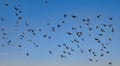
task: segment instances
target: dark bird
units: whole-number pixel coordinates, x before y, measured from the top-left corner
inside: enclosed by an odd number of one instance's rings
[[[72,53],[68,52],[69,55],[72,55],[70,54]]]
[[[47,35],[43,35],[44,38],[48,36]]]
[[[99,36],[103,36],[104,35],[100,33]]]
[[[66,49],[69,49],[68,45],[67,47],[66,45]]]
[[[104,24],[102,25],[105,27],[108,25]]]
[[[92,61],[91,57],[90,59],[89,57],[89,61]]]
[[[9,6],[10,5],[6,3],[5,6]]]
[[[72,35],[72,33],[68,32],[65,34]]]
[[[109,41],[112,41],[112,38],[109,38]]]
[[[108,54],[111,52],[107,51],[105,52]]]
[[[29,56],[29,53],[26,53],[26,56]]]
[[[29,26],[27,22],[24,23],[26,24],[24,25]]]
[[[76,33],[78,37],[81,37],[83,33],[82,32],[78,32]]]
[[[108,62],[108,64],[112,65],[112,62]]]
[[[44,1],[47,5],[48,1],[47,0]]]
[[[102,57],[105,55],[103,54],[99,55]]]
[[[76,27],[72,27],[72,30],[76,30]]]
[[[64,54],[66,54],[66,51],[63,51]]]
[[[80,47],[77,43],[77,48],[81,48]]]
[[[60,55],[61,58],[66,58],[66,56],[64,55]]]
[[[53,27],[51,27],[52,31],[55,32],[55,28]]]
[[[18,16],[20,14],[17,13],[14,15]]]
[[[1,31],[4,31],[4,28],[1,28]]]
[[[88,27],[88,28],[90,32],[93,28]]]
[[[101,28],[101,32],[105,32],[106,31]]]
[[[66,22],[62,21],[63,24]]]
[[[91,19],[87,19],[87,22],[91,21],[89,20]]]
[[[93,50],[91,49],[87,50],[90,52]]]
[[[81,49],[80,50],[81,50],[81,53],[85,52]]]
[[[21,47],[21,45],[18,45],[18,47]]]
[[[73,18],[77,18],[77,16],[73,15],[70,16]]]
[[[14,9],[17,11],[20,9],[15,6]]]
[[[67,16],[67,14],[64,14],[65,19]]]
[[[100,18],[101,15],[97,15],[97,18]]]
[[[87,21],[85,20],[87,19],[82,19],[83,22]]]
[[[35,46],[38,47],[38,45]]]
[[[23,18],[20,16],[18,16],[18,19],[21,20]]]
[[[112,27],[112,24],[107,25],[110,27]]]
[[[2,17],[0,17],[0,19],[1,21],[6,20]]]
[[[62,26],[59,24],[56,26],[59,28]]]
[[[71,51],[74,51],[73,47],[72,49],[71,47]]]
[[[48,39],[51,39],[51,36],[49,36]]]
[[[114,28],[112,28],[111,32],[114,32]]]
[[[37,29],[40,31],[42,31],[42,29]]]
[[[76,39],[74,39],[74,42],[78,43],[80,42]]]
[[[56,45],[59,47],[61,47],[61,45]]]
[[[109,20],[113,20],[114,19],[110,17]]]
[[[100,27],[96,26],[94,27],[98,29]]]
[[[52,54],[52,51],[47,51],[51,54]]]

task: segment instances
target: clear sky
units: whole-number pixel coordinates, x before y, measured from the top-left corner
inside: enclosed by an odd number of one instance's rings
[[[120,0],[47,0],[47,3],[45,3],[45,0],[0,0],[0,50],[0,66],[110,66],[107,62],[112,62],[112,66],[119,66],[120,66],[120,51],[119,53],[120,47],[120,40],[119,42],[120,34],[120,5]],[[94,39],[95,37],[100,38],[103,43],[110,43],[104,51],[109,51],[111,52],[102,57],[98,56],[101,54],[100,48],[101,50],[101,45],[97,43]],[[71,52],[71,55],[66,54],[66,59],[60,57],[63,51],[71,51],[66,49],[65,48],[62,44],[64,43],[68,45],[67,46],[74,49],[75,51]],[[93,28],[92,32],[88,31],[88,27],[86,25],[82,20],[83,19],[90,19],[90,27]],[[97,24],[100,28],[104,28],[106,31],[103,35],[102,37],[98,36],[98,35],[100,31],[95,28]],[[83,32],[83,34],[82,38],[84,38],[84,41],[81,40],[81,36],[80,38],[76,36],[75,32],[76,32],[79,31]],[[97,55],[96,57],[92,57],[94,56],[88,52],[88,48],[89,49],[92,48]],[[30,27],[31,29],[35,30],[36,36],[32,35],[32,33],[27,31]],[[72,44],[70,41],[75,39],[74,38],[78,39],[81,42]],[[113,27],[115,31],[111,33],[111,28],[107,28],[109,24],[113,24],[112,27]],[[9,39],[2,39],[3,35],[3,33],[7,33],[7,35],[4,35]],[[19,39],[24,31],[25,34],[23,39]],[[19,17],[23,17],[19,21],[16,15],[17,12],[18,14]],[[77,27],[77,30],[71,30],[71,27]],[[55,32],[52,32],[51,27],[55,27]],[[71,32],[72,34],[70,37],[67,33],[67,32]],[[110,37],[112,37],[112,41],[106,40]],[[84,53],[81,53],[80,49],[84,49]],[[71,15],[74,15],[78,18],[72,18]],[[61,26],[59,29],[56,24],[60,24]],[[107,24],[107,27],[103,27],[102,24]],[[10,39],[11,41],[10,45],[7,44]],[[93,61],[89,62],[89,58],[93,59]],[[18,11],[15,10],[15,7],[19,8]],[[64,14],[68,14],[66,18],[65,19]],[[29,26],[26,26],[25,23],[29,23]],[[100,18],[95,17],[100,14]],[[78,28],[78,26],[82,26],[82,29]],[[44,39],[43,35],[47,35],[46,39],[45,37]],[[75,45],[80,45],[80,48],[76,48],[78,47]],[[58,47],[57,45],[61,45],[63,47]],[[51,54],[47,51],[52,51],[52,54]],[[50,35],[51,39],[47,39]],[[28,57],[25,53],[29,53]],[[113,19],[111,20],[108,19],[112,17]],[[17,20],[20,23],[16,24]],[[32,39],[32,42],[27,41]],[[4,5],[8,3],[8,6]],[[18,13],[19,11],[20,9],[21,13]],[[1,30],[4,27],[4,31]],[[39,29],[43,29],[40,32]],[[88,34],[92,34],[89,37]],[[37,43],[34,46],[33,43]],[[96,60],[100,60],[97,63]],[[4,44],[6,46],[1,46]],[[64,24],[61,22],[65,22]],[[21,47],[17,46],[21,45]],[[35,46],[38,45],[38,47]],[[4,20],[1,19],[3,18]]]

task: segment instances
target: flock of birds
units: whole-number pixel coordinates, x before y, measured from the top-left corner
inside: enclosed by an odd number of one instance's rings
[[[70,31],[66,31],[65,35],[68,36],[72,37],[74,38],[67,41],[70,42],[71,45],[69,46],[70,45],[66,43],[58,44],[59,45],[55,45],[63,51],[59,52],[60,53],[50,50],[48,51],[50,55],[55,53],[59,55],[62,58],[66,58],[71,55],[72,55],[72,53],[78,49],[79,51],[80,49],[80,53],[84,53],[87,52],[92,55],[92,57],[87,59],[92,62],[93,61],[99,62],[100,61],[92,58],[99,56],[102,57],[108,54],[110,54],[110,51],[108,50],[108,46],[111,41],[112,41],[112,37],[110,36],[108,36],[104,35],[108,33],[112,33],[114,32],[114,28],[112,23],[110,24],[113,19],[112,17],[108,17],[107,20],[110,21],[110,22],[108,23],[100,24],[100,25],[96,23],[96,25],[92,25],[91,23],[93,22],[92,19],[88,18],[81,18],[80,24],[80,25],[79,25],[77,26],[72,26]],[[24,39],[26,35],[26,34],[30,33],[31,35],[36,36],[39,32],[43,32],[41,31],[45,29],[37,28],[39,29],[35,29],[31,27],[30,28],[29,22],[23,21],[25,22],[22,22],[25,26],[27,29],[28,30],[24,30],[21,34],[20,32],[19,39],[20,40],[24,40]],[[7,33],[7,29],[3,27],[0,27],[0,35],[1,41],[5,41],[5,43],[1,44],[0,45],[0,46],[4,46],[8,45],[9,46],[13,46],[14,40],[9,39],[8,35],[11,35]],[[93,39],[93,43],[95,40],[95,45],[97,45],[101,46],[100,51],[100,52],[96,53],[98,52],[94,51],[94,48],[89,48],[86,50],[83,49],[83,47],[81,47],[81,42],[83,42],[87,40],[83,37],[87,37],[87,39]],[[14,23],[16,24],[20,24],[23,19],[22,15],[21,17],[22,10],[18,7],[20,6],[14,6],[15,15],[17,18],[16,22]],[[60,23],[55,26],[51,26],[51,23],[47,23],[46,26],[50,27],[50,31],[53,33],[54,33],[58,30],[55,29],[59,29],[66,24],[66,21],[64,20],[62,20],[61,23]],[[75,15],[65,14],[64,13],[63,18],[68,19],[66,18],[71,19],[79,19],[79,17]],[[34,46],[38,48],[39,46],[40,45],[32,40],[32,39],[33,38],[27,40],[27,42],[29,42],[33,44]],[[43,34],[42,37],[45,38],[50,39],[53,37],[47,34]],[[0,23],[4,22],[6,20],[2,15],[0,18]],[[95,17],[95,19],[96,19],[100,20],[103,16],[100,14]],[[22,46],[22,44],[18,44],[14,46],[18,46],[20,49]],[[92,32],[98,32],[98,34],[94,35],[93,36]],[[3,6],[8,7],[9,7],[9,4],[6,4]],[[109,60],[108,64],[112,65],[112,62],[110,61]],[[109,42],[104,42],[104,39],[107,39],[108,41]],[[49,1],[44,1],[45,4],[49,3],[47,2]],[[27,51],[26,56],[29,56],[29,54]],[[15,31],[18,31],[18,29],[15,29]],[[76,48],[73,48],[73,46],[76,46]],[[81,25],[82,24],[83,24],[85,25]],[[73,23],[75,23],[74,21]],[[66,38],[65,40],[67,40]]]

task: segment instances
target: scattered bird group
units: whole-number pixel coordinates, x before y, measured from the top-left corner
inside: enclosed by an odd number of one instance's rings
[[[81,18],[81,23],[85,24],[86,25],[73,26],[70,28],[71,30],[72,31],[68,31],[64,30],[66,31],[65,35],[73,37],[74,39],[67,40],[70,42],[71,46],[70,47],[68,43],[64,43],[56,45],[56,46],[62,50],[61,54],[56,52],[56,54],[58,54],[61,58],[65,58],[65,60],[68,56],[72,55],[72,54],[75,50],[79,49],[80,53],[82,53],[87,52],[93,56],[93,57],[87,59],[92,62],[92,61],[96,60],[96,62],[98,62],[100,61],[92,58],[99,56],[102,57],[106,55],[106,54],[110,54],[110,51],[106,48],[108,48],[107,45],[109,45],[110,41],[112,41],[112,37],[110,36],[105,36],[105,33],[111,32],[112,34],[114,31],[114,29],[113,24],[108,24],[110,23],[105,24],[105,23],[100,25],[96,23],[96,25],[92,26],[91,27],[92,23],[91,25],[92,20],[89,18]],[[44,29],[39,28],[37,29],[32,28],[30,24],[26,21],[22,22],[23,18],[21,15],[22,13],[22,9],[21,11],[20,6],[14,6],[15,15],[17,18],[16,23],[14,24],[19,24],[21,21],[27,29],[27,30],[24,31],[20,33],[19,38],[20,40],[24,40],[24,37],[25,39],[27,34],[33,34],[31,35],[35,36],[44,30]],[[86,37],[90,39],[93,39],[93,43],[95,40],[95,44],[99,45],[101,46],[100,50],[101,52],[99,55],[95,50],[94,52],[94,48],[88,48],[88,50],[84,50],[84,49],[85,48],[81,47],[81,42],[84,42],[86,39],[82,37]],[[0,33],[1,37],[0,38],[4,41],[5,39],[6,43],[1,44],[1,46],[10,45],[10,46],[13,45],[14,41],[9,38],[8,36],[9,34],[7,33],[7,29],[3,27],[0,27]],[[50,22],[49,24],[48,22],[47,25],[51,30],[49,30],[53,33],[54,33],[65,24],[65,20],[63,20],[63,22],[62,20],[60,24],[59,22],[56,26],[51,26]],[[78,19],[79,17],[75,15],[64,14],[63,17],[63,18],[68,19],[66,18],[73,19]],[[37,43],[31,39],[28,39],[27,42],[32,44],[36,46],[37,48],[39,47],[38,43]],[[42,37],[43,38],[51,39],[52,37],[52,36],[47,34],[43,34]],[[102,17],[101,13],[94,18],[100,20],[101,17],[102,19]],[[4,21],[5,19],[2,15],[0,18],[0,22]],[[51,50],[48,50],[49,54],[54,54],[55,52]],[[23,47],[22,44],[20,44],[16,45],[20,48]],[[112,17],[108,17],[108,20],[112,21],[113,19]],[[105,39],[105,37],[108,41],[107,43],[103,40],[101,39]],[[95,34],[97,35],[93,35],[92,32],[99,32],[97,33]],[[46,4],[49,2],[47,0],[43,2]],[[3,5],[7,7],[10,5],[8,4]],[[108,62],[108,64],[112,65],[112,62]],[[29,56],[29,54],[27,51],[26,56]],[[76,45],[76,48],[73,48],[74,45]],[[83,31],[81,29],[88,29]],[[71,18],[67,17],[70,16]],[[75,36],[77,37],[74,37]],[[92,38],[93,37],[95,38]]]

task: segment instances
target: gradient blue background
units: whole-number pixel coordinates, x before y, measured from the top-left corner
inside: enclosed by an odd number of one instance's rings
[[[8,36],[11,37],[12,40],[17,39],[13,42],[16,44],[21,44],[23,45],[22,48],[19,48],[15,46],[11,47],[12,46],[3,46],[5,47],[0,46],[0,66],[108,66],[110,65],[105,62],[109,60],[113,62],[113,65],[111,66],[120,66],[120,43],[119,39],[120,35],[120,0],[48,0],[48,4],[45,4],[43,0],[0,0],[0,16],[4,16],[5,20],[2,22],[0,22],[0,27],[4,27],[6,28],[8,33],[12,35]],[[102,14],[104,19],[99,22],[104,23],[104,20],[108,18],[106,17],[113,17],[112,25],[113,23],[115,30],[115,32],[111,35],[113,39],[109,46],[110,51],[111,51],[110,55],[109,55],[99,59],[102,60],[98,63],[94,62],[89,62],[88,59],[89,55],[85,54],[81,54],[80,52],[76,51],[69,57],[66,59],[61,59],[56,53],[57,53],[58,53],[62,50],[56,47],[57,44],[66,43],[67,38],[71,38],[67,36],[63,36],[65,32],[71,30],[68,28],[74,24],[70,23],[66,24],[54,33],[53,33],[49,31],[49,27],[46,26],[46,23],[50,23],[53,27],[54,26],[58,23],[63,22],[61,21],[65,20],[65,22],[79,21],[81,21],[82,18],[90,18],[94,20],[92,21],[98,21],[100,20],[96,20],[96,15],[101,14]],[[15,24],[16,19],[17,19],[14,14],[15,13],[14,8],[15,5],[20,5],[20,9],[22,10],[21,16],[22,14],[23,19],[21,22],[27,21],[30,25],[31,27],[35,29],[40,28],[44,29],[40,34],[39,36],[33,37],[28,35],[26,39],[22,41],[18,41],[20,40],[15,36],[24,31],[25,31],[26,26],[22,23],[21,23],[18,25]],[[32,45],[32,46],[27,42],[24,41],[30,38],[32,38],[35,42],[39,44],[39,47],[37,48]],[[81,19],[78,19],[74,20],[69,17],[66,19],[62,16],[65,14],[73,14],[79,17]],[[52,39],[51,40],[42,38],[42,36],[45,33],[49,35],[52,35]],[[52,50],[56,52],[54,55],[49,55],[48,51],[51,50]],[[12,31],[14,30],[14,28],[20,29],[19,30],[19,32]],[[88,42],[85,43],[88,43],[92,44],[95,42],[93,42],[88,39]],[[27,51],[28,52],[31,54],[28,57],[25,55]],[[7,7],[4,6],[5,3],[9,3],[9,6]],[[0,40],[1,43],[5,41]],[[93,44],[92,47],[95,47]],[[92,45],[88,45],[88,47],[90,46]],[[56,39],[58,40],[53,40]]]

